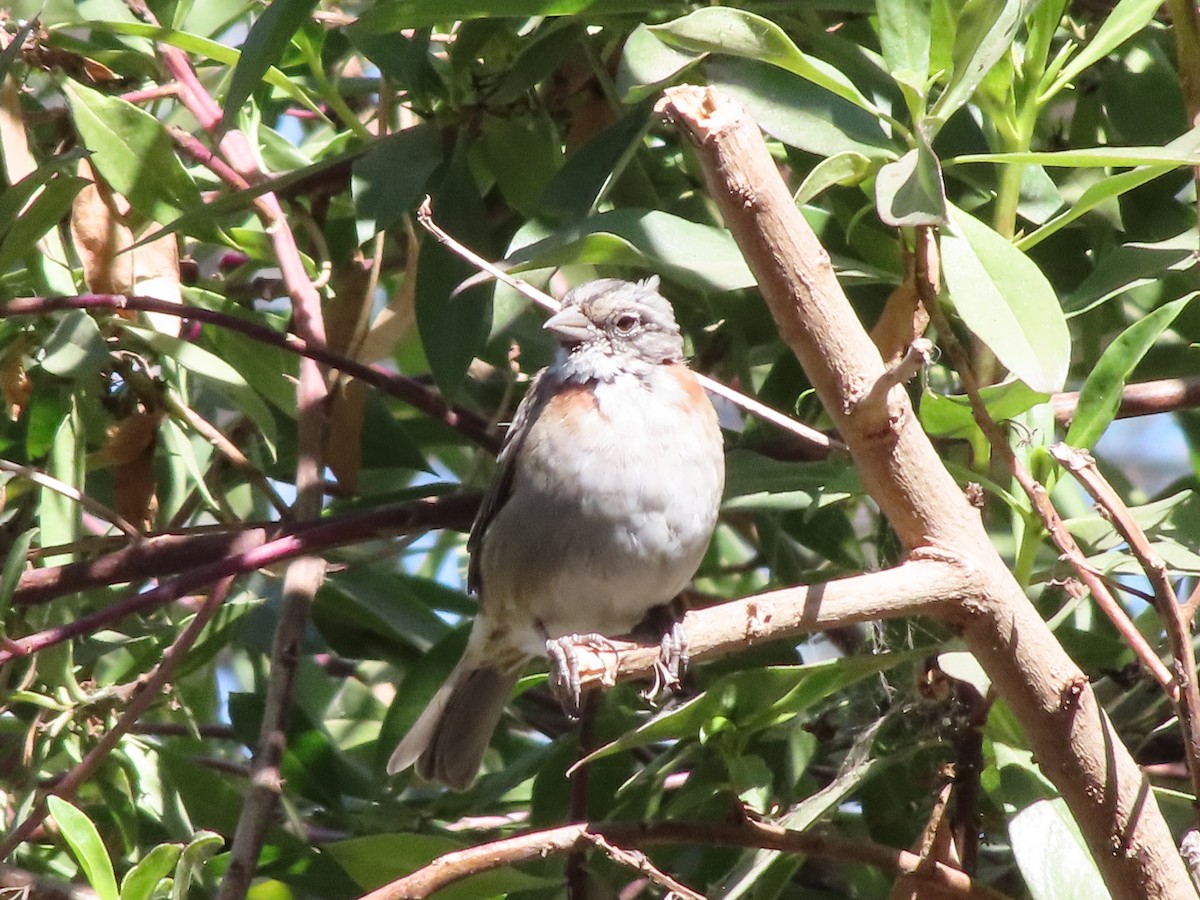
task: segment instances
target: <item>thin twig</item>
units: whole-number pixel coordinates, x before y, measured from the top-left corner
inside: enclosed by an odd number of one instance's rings
[[[339,545],[380,537],[460,524],[465,511],[479,504],[477,495],[466,495],[418,502],[394,508],[386,518],[395,520],[386,524],[366,513],[351,529],[346,521],[313,522],[266,543],[255,543],[256,535],[246,535],[247,547],[239,552],[229,552],[204,565],[190,565],[176,578],[144,592],[135,592],[121,601],[57,626],[12,641],[11,646],[0,651],[0,664],[86,634],[115,623],[129,615],[156,609],[203,588],[224,577],[244,574]]]
[[[705,897],[656,867],[646,854],[640,850],[630,850],[616,845],[603,835],[585,831],[583,835],[583,841],[602,852],[615,862],[639,872],[652,881],[666,888],[681,900],[705,900]],[[586,898],[586,893],[579,896]]]
[[[555,313],[561,305],[552,297],[504,271],[465,246],[446,232],[433,221],[430,198],[426,197],[417,213],[418,222],[437,240],[457,255],[477,268],[512,288],[546,312]],[[696,373],[697,379],[705,389],[726,399],[750,413],[793,434],[825,452],[846,452],[845,445],[815,429],[796,421],[750,397],[703,374]]]
[[[1091,454],[1059,442],[1049,449],[1053,458],[1069,471],[1093,498],[1102,514],[1125,540],[1154,589],[1153,601],[1163,621],[1174,659],[1178,692],[1176,707],[1184,736],[1185,755],[1191,775],[1194,796],[1200,797],[1200,691],[1190,622],[1184,615],[1164,562],[1151,545],[1147,536],[1120,497],[1100,472]],[[1195,802],[1194,813],[1200,822],[1200,802]]]
[[[177,667],[223,602],[233,582],[233,578],[225,578],[215,585],[186,627],[166,650],[157,666],[140,679],[122,714],[114,725],[71,771],[55,783],[50,793],[68,800],[90,776],[116,746],[118,741],[134,727],[138,720],[161,695]],[[46,800],[44,796],[39,799],[25,819],[8,834],[0,844],[0,859],[8,857],[16,847],[31,836],[46,815]]]
[[[148,88],[130,91],[119,96],[127,103],[135,104],[148,103],[169,97],[174,97],[177,93],[176,85],[169,83],[168,84],[158,85]]]
[[[72,486],[50,475],[32,467],[0,458],[0,471],[6,471],[23,478],[41,487],[61,495],[77,503],[88,511],[111,524],[134,541],[140,541],[143,537],[142,532],[114,510]]]
[[[12,598],[13,605],[36,605],[95,587],[170,576],[202,564],[233,560],[272,541],[295,538],[304,541],[305,552],[324,552],[342,546],[438,529],[465,530],[473,519],[479,503],[480,494],[471,491],[332,515],[317,522],[249,523],[235,529],[226,526],[196,527],[185,534],[169,533],[147,536],[140,544],[128,545],[97,559],[29,570],[23,573]],[[243,574],[262,564],[250,562],[247,569],[231,569],[227,574]]]
[[[570,852],[582,841],[592,845],[597,837],[615,846],[686,845],[761,848],[875,867],[891,873],[913,875],[925,884],[952,896],[982,900],[1003,900],[1003,894],[942,863],[925,864],[917,854],[877,844],[796,831],[750,820],[738,824],[665,822],[574,824],[513,837],[446,854],[418,871],[364,895],[363,900],[417,900],[472,875],[506,866]]]
[[[417,381],[373,365],[367,365],[331,350],[322,343],[315,344],[291,333],[282,333],[263,325],[228,314],[200,307],[163,301],[151,297],[95,294],[55,298],[29,297],[12,300],[0,307],[0,318],[43,315],[53,312],[74,309],[159,312],[235,331],[253,340],[279,348],[344,372],[393,396],[493,452],[499,450],[499,439],[491,430],[488,420],[474,411],[450,405],[433,389]]]

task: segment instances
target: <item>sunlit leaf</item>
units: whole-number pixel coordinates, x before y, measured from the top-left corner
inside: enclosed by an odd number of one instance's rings
[[[54,375],[64,378],[77,378],[94,375],[108,359],[108,348],[96,322],[85,310],[72,310],[63,315],[43,346],[44,355],[40,359],[41,367]]]
[[[952,230],[943,235],[941,244],[944,280],[957,312],[974,334],[990,347],[1000,361],[1034,390],[1051,393],[1062,388],[1070,359],[1070,338],[1057,295],[1036,264],[996,232],[962,210],[951,211]]]
[[[161,881],[173,872],[183,850],[182,844],[160,844],[152,848],[122,879],[119,900],[151,900]]]
[[[711,226],[698,224],[664,212],[649,210],[620,209],[596,215],[575,226],[559,229],[552,237],[524,248],[506,261],[516,271],[578,262],[611,263],[641,267],[705,290],[728,291],[753,286],[755,281],[728,232]]]
[[[60,831],[67,842],[91,886],[101,900],[118,900],[119,895],[111,860],[95,826],[87,815],[67,801],[51,794],[47,799],[47,809],[54,818]]]
[[[230,123],[250,95],[262,82],[268,70],[277,64],[292,37],[306,21],[319,0],[272,0],[255,20],[243,44],[223,105],[225,124]]]
[[[738,56],[761,61],[785,69],[867,111],[876,112],[875,107],[847,77],[835,67],[800,50],[781,28],[770,20],[751,12],[727,7],[711,7],[698,10],[680,19],[650,28],[662,40],[690,53],[707,52]]]
[[[1078,404],[1066,440],[1074,446],[1090,450],[1115,417],[1120,403],[1121,393],[1130,374],[1158,339],[1197,294],[1193,293],[1162,306],[1132,324],[1107,346],[1088,375],[1080,392]]]
[[[76,127],[84,143],[91,152],[90,161],[114,190],[125,196],[133,207],[148,218],[165,225],[184,213],[202,206],[199,190],[180,162],[173,143],[163,124],[137,107],[117,97],[107,96],[73,81],[66,81],[64,90],[70,103]]]
[[[1009,831],[1015,857],[1026,885],[1035,900],[1101,900],[1110,896],[1085,842],[1064,801],[1060,798],[1036,801],[1012,817],[1009,823]]]

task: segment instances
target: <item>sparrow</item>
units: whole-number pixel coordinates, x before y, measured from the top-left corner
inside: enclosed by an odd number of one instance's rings
[[[569,291],[560,309],[543,325],[559,344],[553,363],[538,373],[517,410],[499,453],[497,470],[483,500],[468,541],[468,589],[478,594],[479,606],[464,655],[390,758],[386,772],[394,775],[415,763],[418,776],[462,791],[472,783],[517,680],[532,659],[553,654],[563,638],[610,638],[628,634],[653,610],[673,600],[694,576],[714,532],[724,481],[723,441],[714,407],[685,360],[683,339],[670,304],[659,292],[657,276],[637,282],[601,278]]]

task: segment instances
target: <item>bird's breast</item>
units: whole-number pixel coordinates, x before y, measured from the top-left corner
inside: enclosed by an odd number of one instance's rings
[[[686,367],[662,365],[646,377],[631,376],[598,383],[562,385],[545,404],[516,456],[512,493],[489,526],[481,544],[484,602],[489,611],[508,606],[517,618],[527,613],[552,636],[583,631],[619,634],[630,630],[650,607],[669,601],[684,587],[699,565],[715,524],[724,478],[722,439],[713,407]]]

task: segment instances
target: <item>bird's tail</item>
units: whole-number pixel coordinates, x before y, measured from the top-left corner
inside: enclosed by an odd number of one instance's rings
[[[437,781],[459,791],[469,787],[479,769],[495,728],[520,674],[520,668],[477,665],[475,661],[465,658],[438,691],[393,753],[387,765],[388,775],[395,774],[416,763],[417,774],[424,779]]]

